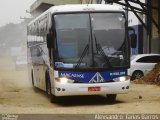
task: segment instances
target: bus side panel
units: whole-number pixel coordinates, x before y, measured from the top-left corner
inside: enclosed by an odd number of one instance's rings
[[[37,84],[36,88],[37,87],[43,90],[46,90],[46,80],[45,75],[48,67],[47,66],[47,55],[49,55],[45,52],[49,52],[47,50],[43,49],[43,45],[41,46],[42,45],[37,45],[37,46],[33,48],[36,54],[32,57],[33,63],[34,72],[35,78]],[[45,43],[44,45],[46,45]]]
[[[30,46],[30,57],[32,62],[31,63],[32,68],[34,76],[34,86],[39,88],[43,90],[46,90],[46,79],[45,75],[49,65],[49,59],[47,46],[46,41],[48,30],[51,27],[49,27],[51,24],[51,17],[48,12],[48,14],[46,14],[41,17],[28,26],[27,25],[28,42],[28,46]]]
[[[36,46],[31,47],[30,51],[31,49],[31,55],[32,63],[33,69],[32,67],[33,71],[34,81],[34,86],[40,88],[41,88],[40,85],[40,76],[39,72],[40,68],[39,67],[41,62],[40,51],[38,44],[37,46]]]

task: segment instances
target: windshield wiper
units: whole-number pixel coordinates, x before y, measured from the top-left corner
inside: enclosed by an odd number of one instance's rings
[[[104,51],[99,43],[97,43],[96,35],[94,33],[96,47],[97,53],[98,55],[98,52],[103,56],[108,66],[108,67],[112,68],[112,66],[107,55],[106,55]]]
[[[76,66],[75,67],[75,68],[79,68],[80,65],[84,57],[87,52],[88,50],[89,52],[89,42],[84,49],[80,58],[78,61]]]
[[[98,42],[97,44],[96,35],[95,38],[95,42],[97,51],[97,55],[99,51],[100,55],[102,55],[104,58],[108,66],[108,67],[112,68],[112,66],[109,60],[108,55],[107,57],[101,46]],[[89,38],[89,42],[85,47],[79,60],[78,61],[76,66],[75,67],[75,68],[79,68],[80,64],[81,64],[83,59],[87,52],[88,50],[89,52],[89,46],[90,40]]]

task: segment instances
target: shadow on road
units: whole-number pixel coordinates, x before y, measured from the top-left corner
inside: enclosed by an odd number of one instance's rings
[[[110,103],[108,102],[106,97],[105,96],[95,95],[93,96],[76,96],[62,97],[57,104],[61,106],[80,106],[84,105],[82,106],[87,105],[87,106],[89,105],[93,106],[96,105],[94,106],[99,105],[110,105],[122,103],[124,102],[120,101],[115,101],[114,103]]]
[[[125,102],[117,100],[113,103],[110,103],[108,102],[106,97],[101,95],[91,95],[93,96],[89,95],[91,96],[87,95],[83,95],[85,96],[70,96],[60,97],[58,100],[58,102],[52,104],[55,104],[59,106],[67,107],[76,106],[86,106],[90,105],[92,106],[96,105],[94,106],[99,105],[110,105],[123,103]],[[43,91],[37,88],[34,88],[34,91],[39,94],[43,95],[43,97],[48,97],[48,95]],[[48,102],[50,102],[49,99]]]

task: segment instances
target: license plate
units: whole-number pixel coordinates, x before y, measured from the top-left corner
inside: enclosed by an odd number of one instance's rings
[[[88,87],[88,91],[100,91],[101,90],[99,86],[97,87],[98,86],[94,87]]]

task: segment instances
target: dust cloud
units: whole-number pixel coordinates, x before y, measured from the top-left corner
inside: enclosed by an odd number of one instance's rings
[[[13,92],[17,92],[22,88],[31,86],[30,82],[28,78],[27,59],[27,25],[30,20],[29,19],[19,24],[15,24],[11,23],[4,26],[0,28],[0,70],[0,92],[6,91]]]
[[[8,91],[12,92],[17,91],[20,89],[24,88],[25,87],[29,87],[30,85],[30,83],[28,79],[28,75],[27,66],[24,66],[24,68],[19,70],[18,71],[14,62],[13,60],[12,62],[12,58],[1,58],[0,63],[0,91]]]
[[[27,24],[34,18],[42,13],[42,11],[36,11],[31,15],[33,15],[32,18],[24,18],[24,21],[18,24],[10,23],[4,26],[0,27],[0,92],[3,91],[17,91],[25,87],[30,87],[31,85],[30,72],[27,65]]]

